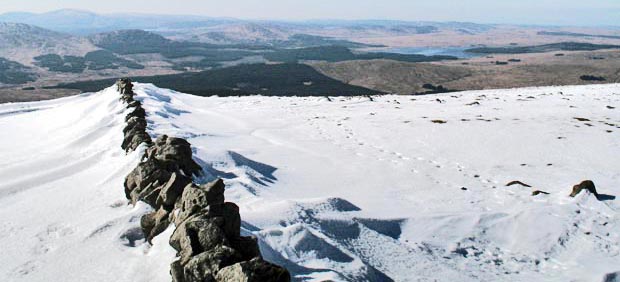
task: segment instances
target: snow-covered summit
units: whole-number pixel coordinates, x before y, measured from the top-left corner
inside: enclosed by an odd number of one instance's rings
[[[204,169],[203,183],[219,176],[227,183],[226,198],[240,205],[244,233],[259,236],[264,257],[288,268],[299,280],[374,281],[602,281],[605,274],[620,271],[620,221],[618,212],[620,189],[620,84],[460,92],[425,96],[405,96],[306,98],[254,97],[225,98],[192,96],[138,83],[134,89],[147,112],[150,135],[165,134],[185,138],[194,146],[194,158]],[[126,155],[121,148],[125,110],[113,87],[99,92],[51,101],[0,105],[0,156],[0,278],[4,281],[169,281],[168,266],[175,254],[168,244],[171,229],[156,238],[152,247],[143,242],[138,220],[148,209],[147,205],[127,206],[123,191],[123,179],[139,160],[141,151]],[[602,196],[598,199],[586,193],[570,198],[571,187],[585,179],[593,180]],[[504,185],[516,180],[532,186]],[[531,196],[536,189],[549,193]]]

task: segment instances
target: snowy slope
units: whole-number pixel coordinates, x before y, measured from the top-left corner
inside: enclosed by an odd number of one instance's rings
[[[614,197],[620,195],[620,84],[463,92],[416,97],[400,96],[337,98],[305,98],[247,97],[237,98],[197,97],[158,88],[149,84],[137,84],[135,90],[147,110],[150,134],[182,137],[193,143],[195,160],[205,168],[202,183],[221,176],[227,183],[226,199],[240,205],[244,231],[259,236],[264,257],[285,266],[299,279],[351,281],[602,281],[604,274],[620,270],[620,201]],[[151,248],[140,240],[137,221],[147,208],[125,206],[122,184],[124,176],[137,164],[140,152],[125,156],[121,149],[124,110],[112,88],[101,92],[46,102],[0,105],[0,180],[0,279],[11,281],[169,281],[168,266],[174,255],[163,233]],[[588,178],[596,182],[602,201],[584,193],[575,198],[567,197],[573,185]],[[534,187],[504,186],[515,179]],[[531,196],[533,190],[543,190],[551,194]]]
[[[166,239],[158,240],[152,248],[140,243],[131,244],[131,238],[140,237],[141,230],[139,224],[140,216],[147,211],[147,204],[134,207],[127,206],[123,191],[123,179],[135,166],[140,158],[138,153],[126,156],[119,146],[123,140],[124,107],[118,100],[118,94],[110,89],[100,93],[83,95],[44,102],[9,104],[0,105],[1,156],[0,163],[0,281],[169,281],[168,265],[174,256],[174,251],[169,248]]]

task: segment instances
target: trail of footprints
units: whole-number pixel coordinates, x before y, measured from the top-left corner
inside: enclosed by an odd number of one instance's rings
[[[368,157],[397,166],[412,164],[411,172],[417,174],[422,171],[415,167],[428,167],[436,169],[442,169],[451,168],[454,173],[460,174],[466,178],[473,178],[479,181],[481,186],[489,188],[497,182],[491,179],[482,178],[480,175],[468,172],[464,166],[457,162],[446,164],[440,161],[434,159],[421,156],[409,156],[396,151],[390,150],[380,145],[373,144],[358,136],[351,126],[347,125],[348,117],[342,118],[332,118],[324,116],[315,116],[306,119],[308,123],[316,132],[316,136],[333,144],[342,149],[350,151],[361,157]],[[436,184],[442,184],[448,186],[460,187],[458,183],[451,183],[437,178],[427,172],[424,176]],[[329,133],[339,131],[345,138],[338,138]],[[334,127],[327,130],[326,127]]]

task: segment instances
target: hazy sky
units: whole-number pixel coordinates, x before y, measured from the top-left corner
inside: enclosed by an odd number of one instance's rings
[[[68,0],[0,0],[0,12],[15,11],[23,11],[42,12],[65,8],[82,9],[102,13],[133,12],[168,14],[189,14],[222,17],[230,17],[250,19],[285,19],[289,20],[302,19],[390,19],[413,20],[460,21],[487,23],[552,24],[565,25],[620,25],[620,0],[447,0],[237,0]]]

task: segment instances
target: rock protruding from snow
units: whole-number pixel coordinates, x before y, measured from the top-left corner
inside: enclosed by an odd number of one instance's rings
[[[617,272],[606,274],[603,280],[603,282],[620,282],[620,271]]]
[[[219,271],[216,277],[215,276],[216,281],[228,281],[251,282],[274,281],[289,281],[288,273],[282,271],[282,268],[265,261],[259,258],[256,258],[249,261],[239,263],[226,267]]]
[[[145,152],[142,162],[126,177],[125,184],[126,197],[131,200],[132,205],[142,200],[156,210],[141,217],[141,227],[146,239],[150,242],[153,238],[166,230],[172,222],[177,227],[170,238],[170,244],[177,252],[179,259],[171,264],[172,280],[176,282],[211,281],[252,281],[271,282],[290,281],[290,274],[286,269],[262,260],[257,238],[240,236],[241,222],[239,208],[236,204],[224,201],[225,184],[221,179],[202,185],[197,185],[192,182],[192,176],[201,174],[202,169],[192,158],[191,144],[184,139],[162,135],[153,142],[146,131],[147,127],[146,114],[139,101],[134,100],[133,86],[130,79],[121,79],[116,83],[122,100],[128,104],[127,108],[133,109],[126,117],[127,126],[124,130],[125,138],[121,147],[127,151],[133,151],[143,143],[150,147]]]
[[[574,197],[576,196],[584,190],[586,190],[593,194],[598,198],[598,194],[596,190],[595,185],[592,180],[587,180],[583,181],[579,184],[573,186],[572,192],[569,196]]]
[[[256,238],[240,236],[241,221],[238,205],[224,201],[224,184],[222,180],[218,180],[200,187],[192,183],[186,187],[179,202],[179,210],[174,220],[177,227],[170,239],[170,244],[178,253],[180,258],[171,265],[174,281],[290,281],[290,275],[286,269],[263,261]],[[234,265],[237,267],[227,270],[224,274],[220,275],[219,271]],[[242,280],[229,280],[234,277]]]
[[[201,170],[201,168],[192,158],[192,152],[190,143],[181,138],[168,137],[167,135],[162,135],[156,139],[155,144],[147,150],[147,158],[154,158],[169,166],[169,168],[176,170],[181,170],[186,175],[198,174]]]
[[[156,159],[150,158],[142,162],[126,177],[125,184],[125,193],[127,198],[134,204],[139,201],[145,201],[151,205],[155,206],[160,195],[161,189],[169,182],[172,172],[166,169],[164,165]],[[152,195],[152,197],[147,198],[148,195]]]
[[[151,138],[146,131],[147,126],[146,117],[146,113],[142,106],[140,101],[134,100],[133,84],[129,78],[122,78],[117,81],[117,88],[121,96],[121,100],[128,104],[127,108],[134,109],[125,117],[126,121],[126,126],[123,131],[124,135],[124,139],[121,147],[126,151],[134,151],[141,143],[151,144],[152,142]]]
[[[133,95],[133,85],[130,78],[122,78],[117,81],[117,88],[118,92],[122,95],[129,94],[129,95]]]

